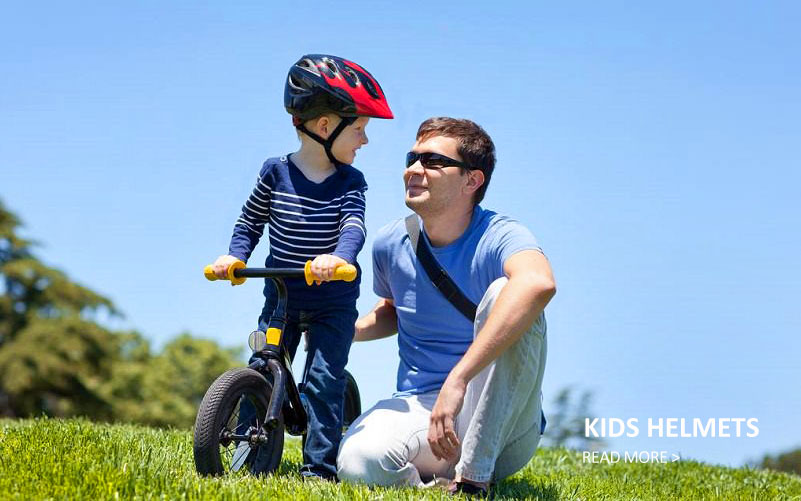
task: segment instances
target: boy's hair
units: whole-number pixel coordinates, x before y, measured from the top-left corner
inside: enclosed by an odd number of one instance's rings
[[[495,167],[496,159],[494,143],[483,128],[471,120],[446,117],[433,117],[424,121],[419,127],[416,137],[417,141],[422,141],[438,136],[450,137],[458,141],[458,153],[471,168],[482,171],[485,179],[483,184],[474,194],[474,205],[479,204],[483,199]]]

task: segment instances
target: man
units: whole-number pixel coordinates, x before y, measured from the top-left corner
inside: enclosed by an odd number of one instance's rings
[[[533,236],[519,223],[480,207],[495,165],[495,147],[484,129],[467,119],[433,118],[422,122],[404,174],[407,204],[421,219],[420,244],[428,245],[437,261],[468,299],[479,304],[474,322],[468,319],[431,282],[412,247],[403,219],[380,229],[373,248],[374,290],[381,299],[369,314],[356,321],[356,342],[383,338],[398,332],[400,362],[396,395],[373,406],[353,423],[344,438],[338,456],[338,475],[341,480],[380,485],[424,485],[424,481],[450,479],[449,492],[486,495],[490,481],[504,479],[527,464],[536,449],[541,433],[541,387],[546,355],[544,308],[556,292],[551,268]]]

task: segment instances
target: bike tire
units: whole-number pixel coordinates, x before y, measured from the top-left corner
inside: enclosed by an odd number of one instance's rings
[[[361,403],[359,390],[354,377],[346,370],[345,371],[346,385],[345,390],[343,410],[343,433],[361,414]]]
[[[361,414],[361,403],[359,390],[354,377],[346,370],[344,371],[346,382],[343,404],[343,413],[342,434],[344,435],[348,428]],[[304,451],[308,433],[304,432],[302,436],[301,446]]]
[[[284,425],[282,417],[277,427],[270,432],[267,443],[254,446],[245,441],[228,440],[223,437],[223,432],[234,432],[242,435],[252,426],[259,427],[264,420],[273,385],[260,373],[249,368],[238,368],[227,371],[217,378],[207,391],[198,410],[194,433],[194,459],[197,472],[202,475],[218,476],[241,470],[245,465],[253,474],[265,474],[276,470],[280,463],[283,450],[284,436]]]

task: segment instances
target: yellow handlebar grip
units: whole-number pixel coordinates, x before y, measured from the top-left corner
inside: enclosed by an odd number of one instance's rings
[[[237,260],[230,265],[228,269],[227,275],[227,279],[231,281],[232,285],[239,285],[245,283],[246,279],[245,277],[236,277],[234,274],[235,270],[242,269],[246,267],[246,265],[243,261]]]
[[[311,286],[314,281],[315,281],[315,277],[311,270],[311,265],[312,261],[308,260],[305,265],[304,269],[305,275],[305,279],[307,286]],[[318,280],[318,286],[320,282]]]
[[[354,265],[346,264],[338,267],[335,271],[332,280],[340,280],[348,282],[354,281],[357,275],[357,270]],[[311,271],[311,260],[307,261],[304,269],[305,273],[305,280],[307,285],[311,286],[315,281],[318,285],[322,283]]]
[[[233,285],[240,285],[246,281],[246,277],[236,277],[233,272],[237,269],[245,268],[246,264],[241,261],[236,261],[228,267],[227,276],[223,280],[230,280]],[[204,275],[207,280],[212,281],[220,280],[213,272],[213,265],[208,265],[204,267]]]
[[[338,267],[335,271],[333,280],[341,280],[347,282],[351,282],[356,279],[357,274],[357,270],[355,266],[350,264],[346,264]]]

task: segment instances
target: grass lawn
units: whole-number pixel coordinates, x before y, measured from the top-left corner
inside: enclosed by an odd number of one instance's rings
[[[227,478],[201,478],[195,474],[192,456],[192,435],[190,430],[163,430],[131,425],[109,425],[80,420],[0,420],[0,499],[226,499],[235,500],[258,499],[445,499],[443,491],[431,489],[370,488],[344,484],[304,483],[297,472],[301,459],[299,440],[288,439],[280,469],[275,475],[261,478],[243,474]],[[558,449],[541,449],[525,469],[498,485],[494,490],[496,499],[678,499],[801,499],[801,477],[763,470],[723,468],[684,460],[665,464],[584,464],[579,453]]]

